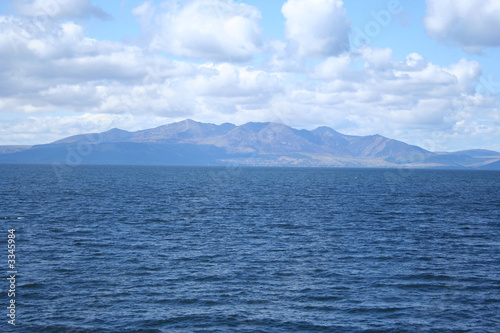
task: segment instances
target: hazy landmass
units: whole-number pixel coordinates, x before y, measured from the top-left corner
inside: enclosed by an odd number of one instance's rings
[[[354,136],[342,134],[328,127],[320,127],[313,130],[298,130],[282,124],[274,123],[249,123],[239,126],[227,123],[220,125],[202,123],[191,120],[184,121],[135,132],[114,129],[101,133],[82,134],[65,138],[52,143],[30,146],[0,146],[0,163],[52,163],[75,164],[121,164],[144,165],[237,165],[260,166],[352,167],[388,167],[493,169],[500,170],[500,152],[479,149],[454,152],[432,152],[419,147],[378,135],[362,136]]]

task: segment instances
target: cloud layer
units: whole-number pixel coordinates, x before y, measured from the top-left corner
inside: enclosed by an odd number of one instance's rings
[[[100,19],[111,19],[110,15],[105,12],[100,8],[92,5],[90,0],[29,0],[25,1],[19,1],[13,2],[14,7],[18,14],[29,17],[47,17],[61,19],[66,19],[83,18],[96,17]]]
[[[236,3],[232,1],[207,0],[191,1],[179,1],[171,0],[157,6],[150,2],[146,2],[134,10],[134,14],[138,17],[143,26],[151,35],[150,48],[160,50],[178,56],[209,59],[219,61],[237,61],[248,60],[259,51],[261,44],[260,12],[257,8],[241,3]]]
[[[455,43],[470,52],[480,52],[483,47],[496,47],[500,46],[500,2],[496,0],[426,0],[427,6],[427,13],[425,19],[425,26],[429,34],[433,37],[441,41]]]
[[[418,144],[432,150],[449,149],[451,140],[462,143],[467,139],[476,139],[494,149],[495,139],[500,137],[498,95],[479,92],[476,88],[481,79],[482,67],[478,62],[464,58],[445,66],[437,65],[415,52],[408,54],[405,59],[396,59],[391,48],[362,47],[351,52],[347,43],[351,24],[341,1],[327,0],[289,0],[283,6],[286,40],[269,41],[264,39],[260,25],[261,13],[257,8],[230,0],[171,1],[158,4],[145,2],[134,10],[134,14],[142,24],[145,44],[134,44],[93,39],[86,36],[84,26],[67,18],[84,16],[96,10],[88,1],[81,1],[80,14],[61,10],[49,19],[34,22],[27,7],[19,8],[23,15],[0,16],[0,114],[3,120],[0,126],[0,144],[14,144],[48,142],[68,135],[90,131],[102,131],[114,127],[137,130],[187,118],[216,123],[231,122],[239,124],[249,121],[277,121],[296,127],[330,126],[342,132],[363,135],[378,133]]]
[[[346,16],[346,11],[343,7],[343,2],[339,0],[289,0],[282,6],[282,12],[286,20],[285,27],[286,37],[292,41],[292,47],[299,57],[317,57],[337,55],[346,51],[349,49],[349,43],[350,21]]]

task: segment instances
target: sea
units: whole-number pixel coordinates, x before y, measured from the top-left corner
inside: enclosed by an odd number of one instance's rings
[[[4,278],[0,288],[0,332],[117,332],[463,332],[500,332],[500,171],[386,169],[211,167],[49,165],[0,165],[0,269]],[[15,241],[15,296],[9,297],[8,234],[14,228]],[[15,299],[15,326],[9,323],[9,304]]]

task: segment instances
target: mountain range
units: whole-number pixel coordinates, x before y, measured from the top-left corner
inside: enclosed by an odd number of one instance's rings
[[[0,146],[0,163],[57,163],[70,165],[81,164],[177,165],[239,165],[262,166],[359,167],[379,167],[383,168],[400,167],[427,168],[464,168],[500,170],[500,152],[480,149],[468,150],[450,153],[442,152],[432,152],[419,147],[378,135],[356,136],[342,134],[328,127],[319,127],[313,130],[298,130],[282,124],[269,122],[265,123],[250,122],[239,126],[228,123],[217,125],[187,120],[150,129],[131,132],[114,128],[105,132],[71,136],[51,143],[31,146]]]

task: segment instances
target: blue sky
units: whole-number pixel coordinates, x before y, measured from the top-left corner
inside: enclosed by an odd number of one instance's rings
[[[30,144],[50,142],[72,134],[103,131],[116,127],[128,130],[139,130],[189,118],[203,122],[240,124],[250,121],[273,121],[308,130],[324,124],[346,134],[361,135],[380,134],[436,151],[481,148],[500,150],[500,2],[493,0],[289,0],[285,1],[245,0],[120,0],[27,0],[0,2],[0,144]]]

